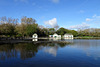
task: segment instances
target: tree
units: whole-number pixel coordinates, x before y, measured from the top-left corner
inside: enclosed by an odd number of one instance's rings
[[[69,30],[62,27],[63,28],[59,28],[57,31],[58,34],[63,35],[67,33],[71,33],[70,32]]]
[[[18,19],[7,18],[5,17],[1,17],[0,20],[0,31],[2,35],[8,35],[12,36],[15,35],[15,30],[14,32],[15,28],[16,24],[17,26]]]
[[[53,28],[49,28],[49,34],[52,35],[57,31]]]
[[[32,18],[28,18],[25,16],[21,18],[21,23],[32,24],[33,24],[37,21],[36,20]]]
[[[28,24],[26,28],[26,35],[28,36],[32,36],[34,34],[32,33],[37,33],[38,28],[38,24],[34,24],[36,23],[32,24]]]
[[[74,30],[70,30],[70,33],[74,35],[74,37],[78,36],[78,32]]]
[[[15,31],[17,34],[17,36],[22,36],[23,38],[26,34],[26,24],[24,23],[20,23],[22,24],[18,24],[16,27]]]
[[[25,16],[21,18],[21,25],[20,25],[16,27],[17,29],[16,30],[18,33],[19,34],[23,36],[24,38],[25,34],[27,36],[32,36],[32,34],[37,32],[38,26],[39,25],[35,23],[36,21],[36,20],[32,18],[28,18]]]

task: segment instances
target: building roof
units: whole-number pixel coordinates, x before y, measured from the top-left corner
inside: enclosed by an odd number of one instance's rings
[[[35,32],[33,35],[37,35]]]

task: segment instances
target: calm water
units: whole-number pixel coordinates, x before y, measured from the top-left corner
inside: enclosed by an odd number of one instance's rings
[[[28,66],[33,67],[100,67],[100,40],[87,40],[78,39],[74,40],[67,40],[73,42],[72,44],[62,44],[52,43],[42,44],[44,43],[38,44],[26,43],[10,44],[0,45],[0,67],[30,67]]]

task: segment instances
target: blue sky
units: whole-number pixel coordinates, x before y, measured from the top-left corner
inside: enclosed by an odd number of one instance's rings
[[[15,18],[19,18],[19,19],[23,16],[31,17],[37,20],[37,23],[40,25],[53,27],[57,25],[60,25],[58,26],[63,27],[71,29],[76,29],[81,27],[85,28],[84,27],[96,28],[100,28],[100,0],[0,0],[0,17],[5,16]]]

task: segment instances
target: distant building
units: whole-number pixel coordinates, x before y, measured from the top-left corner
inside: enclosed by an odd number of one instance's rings
[[[55,33],[56,34],[50,35],[49,34],[49,38],[61,38],[61,35],[59,35]]]
[[[65,39],[73,39],[73,35],[71,34],[66,34],[62,37]]]
[[[61,38],[61,35],[58,35],[58,38]]]
[[[56,34],[53,34],[53,38],[58,38],[58,34],[54,33]]]
[[[38,35],[36,33],[34,34],[33,34],[32,38],[36,39],[37,37],[38,39]]]
[[[53,38],[53,35],[49,35],[49,38]]]

